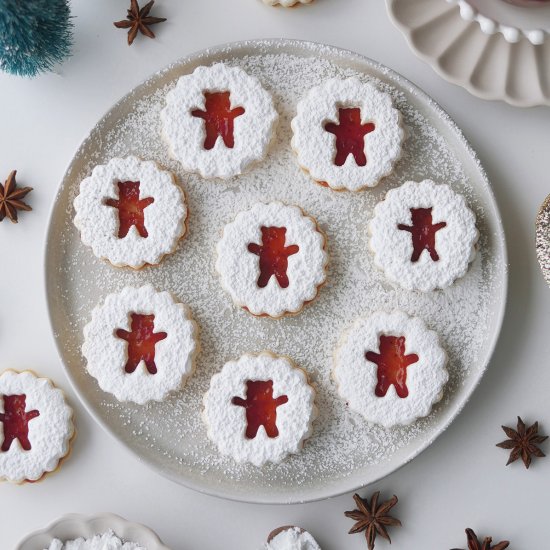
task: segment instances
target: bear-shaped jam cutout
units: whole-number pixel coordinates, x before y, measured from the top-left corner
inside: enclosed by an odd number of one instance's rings
[[[295,245],[285,246],[286,236],[286,227],[269,227],[261,226],[262,240],[262,244],[252,243],[248,244],[248,251],[259,256],[260,274],[257,282],[258,288],[265,288],[273,275],[281,288],[287,288],[289,285],[289,280],[287,275],[288,261],[288,257],[299,252],[299,246]]]
[[[231,108],[230,91],[222,92],[204,92],[205,104],[205,110],[196,109],[191,112],[191,115],[204,120],[206,135],[204,143],[204,149],[211,150],[214,146],[220,136],[228,149],[234,147],[234,120],[245,113],[245,109],[242,107]]]
[[[135,226],[140,236],[144,238],[148,238],[148,233],[145,226],[144,219],[144,209],[154,202],[154,198],[150,197],[140,199],[140,182],[125,181],[123,182],[118,182],[119,198],[115,199],[109,198],[105,199],[104,204],[118,209],[119,224],[118,237],[123,239],[127,235],[131,227]]]
[[[399,230],[407,231],[411,233],[413,248],[413,252],[410,261],[414,263],[418,261],[423,251],[427,250],[432,260],[437,261],[440,259],[436,249],[436,232],[447,226],[446,222],[440,222],[433,225],[432,214],[432,207],[428,208],[410,208],[412,223],[412,227],[401,223],[397,226]]]
[[[147,315],[131,313],[131,331],[129,332],[123,329],[117,329],[115,333],[117,337],[127,342],[127,354],[128,358],[125,367],[125,372],[130,374],[133,373],[141,361],[144,361],[148,372],[153,375],[157,373],[157,368],[155,362],[155,347],[158,342],[167,338],[167,332],[154,332],[154,315]]]
[[[1,448],[1,452],[8,452],[13,441],[17,438],[23,450],[30,451],[32,447],[28,437],[29,433],[29,422],[40,415],[39,410],[33,410],[26,413],[26,394],[19,395],[3,395],[4,413],[0,413],[0,421],[3,425],[3,442]]]
[[[375,390],[376,397],[384,397],[391,385],[394,385],[397,395],[401,398],[405,398],[410,394],[406,384],[407,378],[407,367],[419,360],[418,355],[414,354],[405,355],[405,346],[406,340],[404,336],[381,335],[379,339],[379,353],[372,351],[365,352],[365,358],[369,361],[377,365],[377,375],[378,381]]]
[[[336,135],[336,154],[334,160],[335,166],[343,166],[349,155],[353,155],[355,161],[358,166],[365,166],[367,162],[365,151],[365,136],[375,130],[375,124],[371,122],[364,124],[361,121],[361,110],[358,108],[339,108],[339,124],[331,122],[325,124],[324,128],[328,132]]]
[[[268,437],[273,439],[279,435],[279,431],[276,424],[278,407],[288,402],[288,396],[283,395],[273,399],[273,380],[261,381],[256,381],[248,380],[246,383],[246,400],[236,396],[231,401],[233,405],[244,407],[246,411],[246,419],[247,423],[246,434],[246,439],[253,439],[256,437],[259,427],[263,426]]]

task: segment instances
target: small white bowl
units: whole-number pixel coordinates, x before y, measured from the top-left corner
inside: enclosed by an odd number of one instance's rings
[[[48,547],[55,538],[65,541],[76,539],[80,537],[91,538],[111,530],[124,541],[134,542],[142,546],[147,550],[169,550],[152,530],[142,525],[130,522],[114,514],[103,514],[92,516],[86,516],[78,514],[70,514],[61,518],[42,530],[32,533],[19,543],[15,550],[43,550]]]
[[[546,17],[541,18],[541,10],[545,10],[546,14],[550,6],[540,6],[532,10],[524,7],[519,7],[499,1],[499,3],[476,0],[447,0],[447,2],[459,5],[461,17],[466,21],[477,21],[483,33],[490,35],[497,33],[501,33],[507,42],[514,44],[520,41],[522,37],[526,38],[534,45],[542,45],[548,38],[549,30],[546,26]],[[514,25],[505,23],[501,18],[507,14],[510,19],[510,14],[517,14],[518,23]],[[542,28],[535,28],[541,23],[541,19],[545,19]],[[483,7],[483,15],[480,11],[479,6]],[[520,13],[523,17],[519,17]]]

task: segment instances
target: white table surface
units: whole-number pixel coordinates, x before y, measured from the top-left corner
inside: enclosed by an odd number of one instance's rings
[[[289,10],[264,6],[259,0],[158,0],[154,15],[169,17],[169,22],[156,26],[157,40],[139,36],[132,47],[126,46],[126,34],[111,24],[125,15],[127,0],[73,0],[76,29],[74,55],[57,73],[30,80],[0,75],[0,178],[18,168],[18,182],[36,188],[29,196],[34,212],[22,214],[18,226],[6,221],[0,225],[0,368],[31,368],[52,378],[67,391],[77,413],[78,435],[72,455],[59,472],[39,484],[22,486],[2,485],[0,501],[0,548],[9,550],[28,533],[69,512],[91,513],[111,511],[154,528],[171,549],[248,550],[257,549],[272,528],[289,523],[303,526],[314,534],[324,550],[366,549],[364,536],[346,534],[353,523],[342,514],[354,506],[350,495],[312,504],[276,507],[234,503],[198,494],[165,480],[135,459],[94,423],[67,384],[50,332],[43,288],[43,250],[49,210],[65,168],[83,137],[112,103],[153,72],[186,54],[218,43],[252,38],[285,37],[324,42],[360,52],[393,68],[423,88],[445,108],[464,131],[486,167],[504,219],[510,259],[510,287],[508,307],[502,335],[488,372],[467,407],[450,428],[416,460],[368,490],[380,489],[387,497],[396,492],[401,500],[395,511],[405,526],[392,530],[393,548],[437,550],[466,546],[464,527],[512,541],[511,549],[547,548],[547,516],[550,487],[550,459],[538,459],[527,472],[520,462],[506,468],[507,452],[493,446],[504,438],[500,424],[514,425],[517,413],[527,421],[540,419],[544,432],[550,434],[549,290],[544,283],[536,261],[534,243],[534,221],[539,205],[550,191],[550,108],[520,110],[501,103],[487,103],[444,81],[410,52],[403,37],[391,24],[381,0],[316,0],[312,6]],[[375,548],[390,548],[383,540]]]

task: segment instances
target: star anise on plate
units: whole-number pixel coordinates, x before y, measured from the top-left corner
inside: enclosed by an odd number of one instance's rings
[[[481,543],[476,534],[472,529],[468,528],[466,531],[468,547],[468,550],[505,550],[510,545],[509,541],[502,541],[492,546],[492,537],[486,537]],[[456,550],[461,550],[459,549],[453,549]]]
[[[154,4],[154,0],[151,1],[141,8],[139,6],[137,0],[131,0],[131,5],[127,12],[127,18],[120,21],[114,22],[115,27],[129,29],[128,34],[128,45],[132,44],[137,35],[138,31],[150,38],[155,38],[155,35],[149,27],[154,24],[160,23],[166,21],[166,18],[162,18],[149,16],[149,13]]]
[[[18,223],[18,210],[27,211],[33,210],[32,208],[22,200],[33,188],[31,187],[26,187],[18,188],[16,182],[16,170],[13,170],[9,175],[4,185],[0,184],[0,222],[4,220],[6,217],[14,223]]]
[[[540,458],[546,456],[538,445],[548,439],[548,436],[544,436],[538,435],[539,424],[536,422],[528,428],[518,415],[517,430],[504,426],[501,427],[509,438],[496,445],[501,448],[511,450],[507,465],[515,461],[520,457],[528,470],[533,456]]]
[[[358,509],[351,511],[346,511],[345,516],[355,520],[355,525],[350,529],[349,534],[353,534],[365,531],[365,536],[369,550],[373,550],[375,545],[375,540],[378,535],[392,543],[386,527],[391,526],[401,526],[401,521],[387,514],[391,508],[397,504],[398,498],[394,495],[390,500],[386,501],[379,505],[378,501],[380,493],[376,491],[372,496],[370,502],[367,498],[363,499],[356,493],[353,498]]]

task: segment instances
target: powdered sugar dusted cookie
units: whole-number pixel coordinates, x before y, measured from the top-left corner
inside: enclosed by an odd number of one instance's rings
[[[292,121],[293,136],[291,145],[297,154],[300,166],[308,172],[314,180],[335,190],[359,191],[364,188],[376,186],[380,179],[390,173],[401,153],[401,147],[404,136],[399,111],[393,107],[390,96],[355,78],[343,80],[334,78],[310,90],[298,104],[296,117]]]
[[[250,76],[240,68],[219,63],[210,67],[200,66],[192,74],[180,77],[175,88],[166,95],[166,106],[161,113],[164,135],[169,145],[171,155],[178,160],[186,170],[199,173],[206,178],[228,178],[242,173],[250,164],[263,158],[273,137],[278,117],[271,96],[256,78]]]
[[[463,197],[455,192],[446,184],[437,185],[432,180],[425,180],[419,183],[410,181],[395,189],[390,190],[383,201],[374,208],[374,216],[369,225],[370,247],[374,253],[375,264],[382,269],[390,280],[409,290],[429,291],[450,286],[456,279],[464,276],[476,252],[475,247],[479,234],[475,224],[475,217]]]
[[[293,526],[284,526],[276,529],[269,534],[268,540],[264,547],[264,550],[321,550],[318,544],[310,533],[299,527]]]
[[[315,392],[308,382],[305,372],[294,366],[290,359],[265,352],[258,355],[245,354],[239,360],[226,363],[220,373],[212,377],[210,387],[204,398],[204,415],[208,430],[208,436],[218,448],[221,454],[230,456],[238,462],[249,462],[259,467],[267,462],[281,462],[289,453],[299,453],[305,440],[310,436],[312,420],[318,415],[314,402]]]
[[[428,329],[421,319],[410,317],[399,310],[390,314],[378,312],[366,318],[359,319],[343,335],[336,351],[333,372],[339,394],[348,404],[351,409],[361,414],[366,420],[387,427],[410,424],[418,418],[428,415],[434,403],[441,399],[443,388],[448,379],[448,373],[445,369],[447,358],[436,333]]]
[[[239,213],[234,221],[225,226],[222,237],[217,246],[216,268],[221,277],[221,284],[232,297],[235,303],[256,315],[265,315],[277,318],[287,313],[296,313],[307,303],[316,297],[319,286],[325,282],[328,256],[325,250],[325,237],[319,230],[314,219],[304,214],[299,207],[286,205],[280,202],[273,202],[268,204],[258,203],[249,210]]]
[[[0,374],[0,479],[16,483],[39,480],[42,476],[57,469],[61,460],[69,454],[71,441],[74,435],[73,412],[71,408],[66,402],[63,392],[55,387],[50,380],[38,377],[30,371],[18,372],[9,370]]]
[[[91,322],[84,328],[84,341],[82,352],[87,361],[87,370],[98,382],[101,389],[112,394],[120,401],[130,401],[140,404],[153,400],[161,401],[171,392],[181,388],[194,370],[193,360],[198,347],[197,336],[198,329],[186,305],[176,302],[168,292],[157,292],[150,284],[139,288],[126,287],[119,293],[107,295],[104,303],[93,310]]]
[[[179,240],[186,232],[187,209],[184,194],[171,173],[161,169],[153,161],[144,161],[132,156],[124,158],[113,158],[105,165],[95,166],[91,175],[80,183],[80,193],[74,201],[75,212],[74,224],[80,230],[82,242],[91,247],[97,257],[107,260],[115,266],[127,266],[138,269],[147,264],[158,264],[165,254],[173,252]]]
[[[308,4],[312,2],[314,0],[263,0],[264,3],[268,5],[275,6],[291,7],[295,6],[299,4]]]

